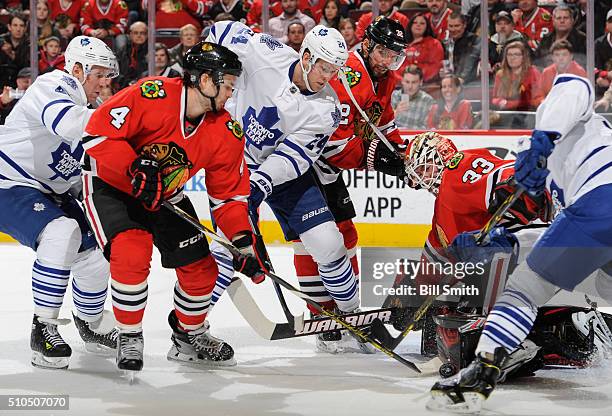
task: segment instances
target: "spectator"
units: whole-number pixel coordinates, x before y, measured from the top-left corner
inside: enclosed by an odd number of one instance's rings
[[[246,22],[247,20],[247,25],[257,32],[260,32],[260,26],[262,23],[262,0],[253,0],[250,5],[247,15]],[[269,0],[269,16],[272,17],[280,15],[282,13],[282,9],[280,0]]]
[[[491,66],[491,72],[494,74],[500,68],[503,56],[503,51],[506,44],[515,41],[519,41],[526,42],[524,36],[519,31],[515,30],[514,22],[509,12],[502,11],[497,14],[495,21],[495,34],[490,38],[489,45],[489,59]]]
[[[602,98],[594,103],[594,109],[606,112],[609,110],[610,106],[612,103],[612,84],[605,92]]]
[[[65,50],[70,41],[75,37],[79,30],[79,26],[75,25],[69,16],[64,14],[60,14],[57,18],[54,23],[54,33],[56,33],[60,40],[61,49]]]
[[[202,29],[201,21],[207,14],[210,9],[211,2],[206,0],[156,0],[156,30],[178,30],[185,25],[190,24],[196,27],[198,34]],[[147,11],[147,0],[142,0],[142,9]]]
[[[466,30],[480,36],[480,1],[469,1],[473,5],[466,14],[463,11],[463,2],[462,5],[462,14],[466,15],[467,21],[467,28]],[[489,35],[490,36],[494,35],[496,18],[500,12],[504,12],[509,13],[506,8],[505,2],[502,0],[487,0],[489,21],[488,25]]]
[[[290,24],[288,28],[287,39],[287,45],[294,49],[295,51],[300,52],[301,45],[305,36],[305,29],[304,25],[300,22],[295,22]]]
[[[574,60],[573,53],[573,48],[570,42],[566,40],[560,40],[553,43],[550,53],[551,53],[553,64],[545,68],[542,73],[541,83],[544,96],[546,96],[552,87],[554,78],[559,74],[567,73],[577,75],[583,77],[587,76],[585,69]]]
[[[81,11],[86,0],[48,0],[48,4],[51,21],[56,22],[61,19],[65,23],[65,17],[60,18],[61,15],[70,18],[70,23],[64,27],[69,31],[66,33],[61,34],[69,39],[75,36],[78,31],[81,17]]]
[[[323,10],[323,15],[319,23],[327,27],[331,27],[337,29],[339,28],[339,24],[341,17],[341,5],[340,0],[326,0]]]
[[[52,71],[56,69],[63,70],[65,65],[65,61],[64,56],[61,50],[60,39],[55,36],[51,36],[44,40],[38,64],[38,70],[40,74]]]
[[[461,80],[456,75],[445,75],[441,81],[441,98],[431,109],[427,118],[427,129],[452,130],[472,129],[473,123],[473,116],[471,103],[461,97],[462,85]]]
[[[125,48],[127,41],[125,34],[128,14],[127,5],[121,0],[88,0],[84,5],[82,10],[81,31],[84,35],[94,37],[108,42],[112,42],[115,51]]]
[[[56,34],[54,30],[53,24],[49,16],[50,15],[48,6],[46,0],[38,0],[36,6],[36,15],[38,30],[38,37],[39,41],[37,45],[42,46],[44,41],[51,36]]]
[[[343,37],[346,43],[349,50],[353,50],[360,42],[356,35],[356,24],[352,19],[348,18],[342,18],[339,23],[339,30]]]
[[[397,21],[405,28],[408,23],[408,19],[406,16],[399,12],[397,7],[394,7],[398,0],[379,0],[379,15],[382,15]],[[356,35],[359,40],[363,39],[365,33],[365,29],[369,26],[372,21],[373,16],[372,12],[367,12],[360,17],[357,23]]]
[[[518,0],[518,8],[511,11],[514,21],[516,30],[520,32],[527,38],[529,47],[532,51],[536,51],[543,37],[553,30],[552,18],[549,12],[543,8],[537,6],[537,0]]]
[[[572,45],[576,59],[582,66],[586,65],[586,35],[578,30],[574,27],[574,18],[571,9],[565,5],[554,7],[552,14],[553,18],[553,31],[543,37],[539,46],[536,52],[536,64],[541,67],[548,65],[549,61],[549,56],[553,43],[560,40],[567,40]]]
[[[404,70],[401,83],[402,89],[393,91],[391,102],[395,112],[395,121],[398,126],[411,129],[427,129],[426,121],[430,110],[435,102],[433,98],[421,89],[423,82],[423,72],[417,65],[410,65]]]
[[[541,87],[541,77],[539,72],[535,66],[531,65],[528,49],[521,41],[515,41],[507,44],[504,53],[501,68],[496,74],[494,84],[492,96],[492,104],[496,109],[503,110],[532,111],[539,105],[543,98]]]
[[[119,67],[119,75],[116,80],[120,88],[123,88],[134,83],[147,68],[147,25],[143,22],[136,22],[131,25],[129,32],[129,38],[125,46],[117,51],[116,55]]]
[[[606,28],[606,33],[595,40],[595,67],[597,76],[596,83],[598,95],[600,95],[602,90],[607,89],[610,85],[610,80],[612,77],[612,9],[607,12],[605,30]]]
[[[29,15],[29,0],[0,0],[0,15],[5,14],[3,15],[7,15],[20,14]]]
[[[225,20],[229,20],[246,22],[247,13],[244,8],[243,0],[218,0],[212,7],[208,13],[208,14],[212,19],[217,21],[217,16],[223,13],[231,14],[231,19],[222,19]]]
[[[0,124],[4,124],[6,118],[21,97],[29,87],[31,83],[31,70],[29,67],[20,68],[16,78],[16,90],[14,90],[8,85],[4,85],[2,95],[0,95]]]
[[[9,17],[8,28],[8,32],[1,37],[0,38],[0,50],[8,57],[8,61],[12,62],[12,67],[15,72],[22,68],[29,66],[29,61],[30,45],[26,30],[27,24],[26,25],[27,19],[22,15],[12,15]]]
[[[448,6],[447,0],[427,0],[427,4],[428,12],[425,16],[429,21],[432,27],[435,37],[442,42],[448,38],[447,23],[452,11]]]
[[[294,22],[300,22],[304,25],[306,32],[310,31],[315,25],[314,20],[300,11],[297,7],[298,0],[282,0],[281,3],[283,11],[281,15],[270,19],[269,24],[269,33],[274,37],[284,43],[288,42],[286,37],[288,26]]]
[[[453,12],[449,17],[447,21],[448,39],[443,43],[445,47],[445,57],[449,62],[454,74],[460,78],[463,84],[471,82],[476,78],[478,65],[480,58],[480,38],[474,34],[466,31],[466,17],[457,12]]]
[[[444,57],[444,51],[441,42],[435,38],[430,22],[423,13],[417,13],[409,21],[406,33],[406,38],[408,45],[406,49],[406,57],[404,65],[415,65],[419,67],[422,72],[422,78],[425,83],[437,81]]]
[[[162,76],[172,78],[181,77],[181,73],[170,67],[170,57],[169,52],[166,46],[163,43],[157,42],[155,44],[155,76]],[[141,77],[148,77],[148,70],[142,73]]]
[[[180,42],[169,50],[170,59],[173,64],[172,68],[182,74],[183,73],[182,66],[182,60],[185,52],[197,43],[199,39],[198,35],[199,33],[197,27],[191,24],[186,25],[181,27],[179,32],[180,34]]]

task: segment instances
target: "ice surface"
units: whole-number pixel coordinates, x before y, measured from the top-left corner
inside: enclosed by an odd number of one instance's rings
[[[56,415],[236,415],[383,416],[434,414],[425,410],[426,393],[437,377],[432,370],[422,376],[413,375],[410,370],[381,354],[366,356],[355,354],[333,356],[315,353],[311,337],[272,342],[261,339],[248,327],[227,296],[223,297],[210,316],[212,333],[230,343],[236,349],[237,367],[220,370],[203,370],[165,360],[170,344],[170,330],[166,320],[172,304],[173,271],[162,269],[156,253],[149,281],[149,298],[144,320],[145,344],[145,366],[133,385],[117,370],[113,358],[96,356],[86,353],[73,324],[59,329],[74,350],[69,369],[65,371],[36,369],[30,365],[29,335],[33,309],[31,297],[30,272],[34,254],[27,248],[11,244],[0,245],[0,261],[3,287],[0,292],[0,394],[70,394],[70,411],[56,411]],[[487,414],[504,415],[612,415],[612,362],[602,367],[585,370],[563,369],[540,371],[535,377],[502,385],[486,404]],[[283,316],[270,282],[258,286],[248,285],[268,317],[280,320]],[[295,282],[291,252],[288,247],[271,247],[270,251],[277,273]],[[422,361],[418,355],[419,333],[409,337],[397,350],[411,360]],[[287,293],[290,306],[296,313],[305,307],[300,300]],[[50,411],[24,412],[0,410],[0,414],[13,415],[25,414],[48,415]],[[67,293],[61,317],[70,317],[71,299]]]

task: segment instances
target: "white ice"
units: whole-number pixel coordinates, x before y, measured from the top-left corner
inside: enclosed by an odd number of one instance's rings
[[[204,415],[353,416],[410,415],[432,414],[424,408],[428,390],[437,378],[432,367],[419,376],[383,354],[368,356],[353,354],[331,356],[314,352],[314,340],[310,337],[271,342],[259,338],[241,317],[227,296],[223,297],[210,316],[212,333],[228,342],[235,348],[238,365],[230,369],[203,370],[165,360],[170,344],[170,330],[166,320],[172,304],[173,271],[161,268],[158,255],[154,256],[149,283],[149,297],[144,320],[145,364],[132,386],[117,370],[113,358],[95,356],[85,352],[74,325],[59,328],[73,349],[69,370],[44,370],[31,367],[29,341],[32,308],[30,274],[34,254],[29,249],[13,244],[0,245],[1,280],[3,287],[0,291],[0,394],[69,394],[71,410],[53,412],[57,415]],[[539,371],[536,376],[501,385],[486,404],[486,414],[505,415],[612,415],[612,362],[600,367],[588,369],[559,369]],[[267,315],[278,320],[283,316],[270,283],[266,282],[256,287],[249,287]],[[291,251],[288,247],[271,247],[270,251],[277,273],[295,283]],[[398,352],[419,363],[419,333],[414,333],[398,348]],[[287,298],[295,314],[305,308],[301,301],[288,293]],[[48,415],[48,411],[28,412],[0,410],[0,414],[13,415],[23,414]],[[71,299],[67,293],[61,317],[70,317]]]

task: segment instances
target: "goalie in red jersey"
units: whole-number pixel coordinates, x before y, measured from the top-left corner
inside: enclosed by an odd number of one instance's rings
[[[157,77],[146,78],[118,93],[98,108],[88,123],[83,143],[86,153],[83,176],[86,211],[96,237],[110,263],[113,309],[119,328],[117,364],[120,369],[138,371],[143,367],[142,319],[147,299],[147,284],[153,245],[159,249],[163,267],[176,269],[177,281],[174,290],[174,308],[168,319],[173,332],[169,359],[212,365],[235,365],[233,349],[226,343],[210,335],[205,321],[218,271],[204,236],[169,210],[160,208],[161,202],[167,200],[197,219],[194,207],[182,191],[184,183],[202,168],[206,171],[205,181],[213,218],[220,229],[243,254],[234,258],[236,270],[256,279],[263,275],[264,267],[258,256],[247,214],[247,200],[249,193],[249,175],[244,159],[243,131],[223,108],[243,68],[236,54],[221,45],[199,42],[184,55],[184,79]]]

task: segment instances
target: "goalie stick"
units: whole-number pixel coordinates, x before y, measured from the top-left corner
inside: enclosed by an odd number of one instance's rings
[[[438,296],[434,295],[429,295],[415,312],[407,326],[397,337],[393,337],[389,332],[382,321],[378,320],[373,321],[371,327],[371,336],[376,339],[388,348],[394,350],[413,329],[418,321],[422,319],[430,307]],[[476,235],[476,243],[481,244],[485,239],[488,234],[498,223],[511,206],[516,202],[525,190],[521,187],[517,187],[514,192],[506,198],[506,200],[501,204],[493,215]],[[443,280],[442,284],[450,282],[451,278]]]
[[[277,282],[280,286],[299,297],[323,315],[329,318],[342,327],[347,330],[355,337],[369,343],[379,350],[417,373],[421,373],[418,367],[413,363],[400,356],[380,343],[362,330],[350,324],[341,316],[324,308],[321,304],[315,301],[283,279],[271,272],[264,273],[272,280]],[[167,201],[163,201],[162,205],[193,226],[201,232],[217,242],[231,252],[235,254],[241,253],[230,241],[214,232],[184,211]]]

